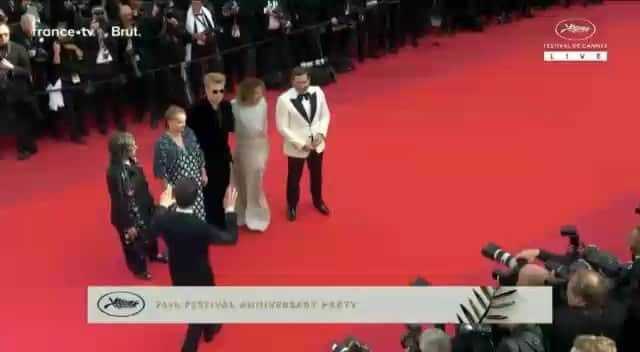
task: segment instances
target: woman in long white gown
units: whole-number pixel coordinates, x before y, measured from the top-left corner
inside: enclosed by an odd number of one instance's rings
[[[235,122],[235,128],[236,144],[234,154],[233,172],[234,183],[238,191],[236,210],[238,217],[238,225],[242,226],[246,225],[252,231],[265,231],[270,223],[270,210],[263,190],[263,177],[269,153],[269,144],[267,134],[267,117],[268,111],[265,96],[265,85],[260,79],[250,78],[245,80],[239,85],[237,98],[232,101],[232,105]]]

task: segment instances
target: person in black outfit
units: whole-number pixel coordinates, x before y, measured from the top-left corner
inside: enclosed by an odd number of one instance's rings
[[[227,50],[240,47],[243,47],[251,41],[251,25],[257,10],[258,4],[256,0],[214,0],[214,12],[222,15],[221,18],[221,24],[223,28],[223,50]],[[246,77],[248,48],[238,49],[225,54],[224,59],[225,64],[224,66],[227,79],[227,88],[232,89],[234,85],[233,82],[241,82]]]
[[[117,127],[121,131],[126,130],[126,124],[123,118],[122,109],[122,89],[126,80],[122,72],[118,46],[118,39],[110,35],[113,22],[109,21],[103,8],[93,8],[89,28],[95,31],[95,35],[81,37],[85,60],[90,81],[89,92],[96,107],[96,115],[99,132],[106,135],[108,129],[107,116],[107,110],[111,110]]]
[[[10,41],[10,30],[6,24],[0,24],[0,125],[0,133],[9,130],[16,134],[18,156],[19,160],[26,160],[37,152],[36,140],[34,132],[34,125],[36,121],[41,121],[42,117],[35,98],[32,92],[32,86],[30,82],[30,62],[28,54],[24,47],[16,43]]]
[[[262,79],[268,88],[282,88],[288,84],[287,72],[291,69],[294,60],[290,49],[288,35],[292,25],[291,17],[292,9],[291,0],[259,0],[259,12],[255,17],[253,30],[256,41],[267,41],[260,44],[256,49],[256,76]]]
[[[401,24],[402,28],[400,41],[402,46],[406,41],[406,37],[409,35],[410,43],[413,47],[417,47],[419,43],[418,42],[422,30],[424,26],[424,19],[426,16],[424,3],[419,0],[401,0],[400,4],[401,18]]]
[[[350,48],[351,40],[358,24],[359,18],[358,12],[351,4],[351,0],[334,0],[331,4],[329,11],[329,16],[330,24],[324,39],[325,39],[324,45],[327,49],[326,51],[331,65],[339,73],[344,73],[353,70],[354,66],[350,57]]]
[[[199,99],[202,94],[203,84],[202,79],[203,75],[209,72],[219,72],[224,71],[224,64],[223,59],[220,55],[220,46],[223,36],[220,30],[221,25],[218,13],[210,11],[207,7],[204,6],[202,0],[192,0],[191,5],[186,16],[185,27],[187,31],[191,36],[191,42],[187,44],[187,57],[190,62],[188,68],[190,86],[194,100]]]
[[[571,277],[567,286],[567,293],[566,297],[555,295],[554,302],[553,322],[549,335],[551,351],[569,351],[576,337],[580,335],[602,335],[617,340],[620,335],[626,314],[622,305],[607,298],[607,282],[598,272],[587,270],[580,270]]]
[[[118,49],[119,49],[120,61],[127,77],[127,90],[130,101],[135,108],[135,121],[142,122],[147,111],[149,111],[153,103],[154,77],[153,73],[148,71],[152,68],[151,63],[151,37],[150,30],[152,19],[134,15],[133,9],[127,5],[123,5],[120,9],[120,27],[129,31],[118,38],[119,42]]]
[[[107,172],[107,182],[111,203],[111,222],[118,232],[125,256],[127,266],[132,273],[142,279],[147,280],[151,278],[145,259],[145,254],[151,261],[167,263],[166,256],[158,252],[157,240],[150,235],[149,231],[155,208],[153,197],[150,193],[148,184],[142,168],[136,161],[136,153],[137,147],[131,134],[124,132],[119,132],[112,137],[109,142],[110,162]]]
[[[185,14],[176,7],[161,10],[157,5],[153,6],[151,13],[145,12],[143,7],[133,2],[134,16],[145,18],[148,26],[143,26],[143,46],[150,46],[149,54],[145,57],[151,69],[157,70],[153,76],[153,91],[154,101],[151,108],[151,127],[156,128],[164,117],[164,113],[171,105],[188,106],[192,104],[192,91],[183,77],[181,64],[185,61],[187,51],[186,44],[192,40],[192,36],[186,30],[184,20]],[[187,65],[186,69],[189,70],[192,65]]]
[[[291,8],[294,19],[294,24],[297,29],[312,26],[325,21],[329,20],[329,12],[331,4],[326,1],[320,0],[296,0],[292,2]],[[299,33],[295,34],[295,42],[294,46],[296,60],[293,64],[298,65],[301,63],[314,61],[323,58],[323,54],[321,44],[321,30],[317,27],[312,29],[306,30]]]
[[[575,338],[580,335],[602,335],[617,340],[621,333],[626,314],[624,305],[609,296],[609,290],[607,280],[596,271],[581,269],[571,274],[566,287],[554,287],[553,293],[554,297],[553,324],[545,327],[545,335],[549,342],[550,351],[570,351]],[[521,268],[518,279],[518,285],[531,286],[540,285],[554,277],[546,269],[533,264],[528,264]],[[562,256],[536,249],[528,249],[520,253],[515,257],[524,259],[531,263],[537,259],[562,263]]]
[[[83,101],[84,97],[84,87],[82,63],[82,51],[74,42],[74,38],[56,38],[52,45],[52,58],[47,76],[49,84],[55,86],[58,80],[61,80],[61,85],[63,97],[64,107],[56,111],[50,111],[53,118],[53,128],[57,130],[53,135],[61,135],[58,131],[61,120],[65,120],[72,141],[80,144],[84,143],[83,137],[88,135],[87,127],[84,123],[85,113]]]
[[[358,5],[365,9],[365,21],[364,25],[366,29],[367,36],[366,34],[367,41],[366,46],[367,56],[373,58],[378,58],[385,54],[384,50],[386,49],[385,38],[385,20],[387,5],[379,1],[357,0]]]
[[[187,124],[194,132],[199,142],[204,154],[208,184],[203,188],[204,196],[205,210],[208,223],[224,230],[226,224],[223,203],[224,196],[230,181],[230,174],[232,157],[228,141],[228,134],[234,131],[234,119],[231,105],[229,101],[224,99],[226,77],[220,73],[208,73],[204,79],[204,85],[206,92],[206,98],[196,102],[188,112]]]
[[[171,210],[173,201],[171,186],[161,195],[159,207],[152,226],[153,232],[161,235],[169,250],[169,265],[171,281],[174,286],[215,286],[215,281],[209,258],[209,245],[216,242],[225,237],[237,237],[235,206],[238,192],[230,188],[224,200],[226,211],[227,230],[223,231],[209,225],[193,214],[193,206],[197,197],[199,185],[196,181],[190,178],[185,178],[177,183],[173,192],[176,208]],[[202,335],[206,342],[210,342],[223,326],[219,324],[189,324],[181,352],[193,352],[197,351],[199,340]]]

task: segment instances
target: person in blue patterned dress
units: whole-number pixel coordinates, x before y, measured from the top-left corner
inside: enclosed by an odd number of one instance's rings
[[[154,153],[154,176],[163,181],[165,188],[168,184],[174,187],[178,181],[184,178],[192,178],[198,182],[200,189],[193,211],[196,216],[206,221],[206,216],[202,188],[207,185],[208,179],[206,172],[204,155],[193,131],[186,126],[186,120],[187,118],[185,110],[177,106],[171,106],[165,114],[166,130],[156,143]]]

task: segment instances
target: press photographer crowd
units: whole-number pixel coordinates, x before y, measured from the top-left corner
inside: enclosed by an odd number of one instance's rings
[[[461,323],[449,329],[444,324],[427,329],[419,325],[407,325],[407,331],[400,342],[406,352],[585,352],[625,352],[640,351],[640,342],[635,335],[640,327],[640,227],[633,229],[627,238],[630,257],[623,261],[591,244],[583,244],[575,226],[563,226],[559,234],[568,239],[569,245],[566,251],[557,253],[541,249],[527,249],[513,255],[493,243],[488,244],[480,251],[484,257],[505,266],[505,270],[498,269],[493,271],[492,276],[500,286],[551,286],[553,290],[553,323],[549,325],[521,325],[509,324],[495,325]],[[343,344],[334,344],[332,352],[370,352],[370,348],[356,338],[350,336]],[[412,285],[417,286],[428,286],[429,282],[419,277]],[[473,320],[473,313],[468,312],[468,320]],[[640,215],[640,207],[635,212]]]
[[[314,84],[322,85],[335,81],[337,73],[348,72],[355,67],[352,56],[361,62],[395,52],[406,43],[417,47],[420,37],[436,28],[451,34],[459,27],[478,31],[491,22],[508,23],[512,13],[518,17],[532,17],[531,7],[545,8],[558,3],[569,6],[574,2],[597,3],[602,0],[307,0],[174,0],[158,0],[151,2],[134,0],[0,0],[1,21],[7,24],[0,27],[0,135],[15,136],[19,160],[25,160],[37,153],[37,139],[48,134],[60,140],[67,132],[72,142],[82,143],[88,134],[87,117],[95,115],[97,128],[102,135],[107,133],[109,112],[117,129],[126,130],[124,107],[133,107],[135,120],[142,121],[149,112],[152,126],[157,126],[166,108],[172,104],[187,107],[202,94],[202,75],[207,72],[218,71],[226,73],[228,91],[249,74],[261,78],[269,89],[287,85],[287,71],[298,65],[312,69]]]

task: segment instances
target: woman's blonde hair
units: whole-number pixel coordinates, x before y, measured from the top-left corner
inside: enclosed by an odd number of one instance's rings
[[[174,119],[179,115],[182,114],[186,114],[186,113],[185,109],[179,106],[175,105],[171,105],[166,111],[164,115],[165,124],[165,128],[168,128],[168,122]]]
[[[265,83],[261,80],[257,78],[246,78],[239,84],[237,97],[238,101],[242,104],[246,104],[250,100],[254,93],[257,88],[265,90]]]

